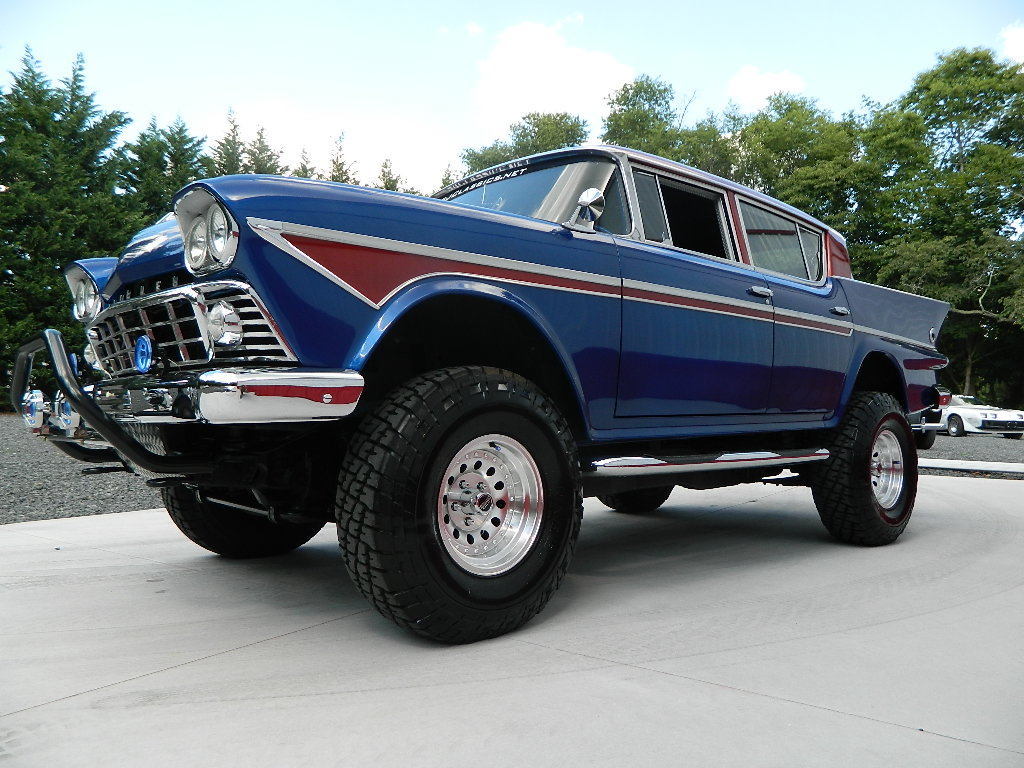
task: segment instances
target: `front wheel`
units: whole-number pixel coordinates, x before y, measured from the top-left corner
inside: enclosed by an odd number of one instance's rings
[[[914,440],[917,448],[921,450],[926,450],[933,447],[937,438],[937,430],[922,430],[914,433]]]
[[[173,486],[161,490],[162,498],[171,519],[181,532],[198,545],[224,557],[242,559],[263,557],[284,554],[306,543],[324,527],[324,522],[297,523],[277,522],[203,499],[197,491],[181,486]]]
[[[845,542],[868,546],[892,543],[902,534],[911,516],[916,495],[918,471],[917,458],[912,432],[897,401],[891,395],[877,392],[857,392],[851,399],[845,415],[836,432],[829,457],[815,474],[812,486],[813,497],[822,522],[833,537]]]
[[[441,369],[415,378],[390,394],[362,423],[351,440],[340,474],[336,506],[339,540],[347,570],[360,591],[384,616],[419,634],[444,642],[465,643],[499,635],[521,626],[545,606],[565,574],[579,532],[582,514],[581,484],[576,448],[567,424],[551,400],[528,381],[508,371],[479,367]]]
[[[949,417],[947,424],[947,432],[950,437],[962,437],[965,433],[965,428],[962,419],[954,414]]]

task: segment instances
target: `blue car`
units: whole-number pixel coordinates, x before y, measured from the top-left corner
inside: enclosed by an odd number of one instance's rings
[[[88,345],[70,355],[58,331],[46,330],[21,348],[11,397],[33,431],[75,458],[137,473],[160,490],[173,522],[196,544],[229,558],[277,555],[303,545],[327,523],[336,523],[344,564],[359,589],[382,614],[414,632],[445,642],[468,642],[512,631],[543,609],[566,572],[581,525],[583,497],[594,496],[621,513],[644,514],[662,505],[675,486],[702,489],[766,480],[808,486],[827,531],[844,542],[870,546],[893,542],[907,526],[916,495],[917,463],[912,424],[939,402],[934,373],[948,362],[934,347],[947,304],[853,280],[844,237],[813,217],[758,192],[678,163],[616,146],[565,149],[513,161],[470,176],[428,197],[297,178],[237,175],[194,182],[177,193],[173,212],[134,237],[118,258],[77,260],[66,269],[75,317],[85,325]],[[45,354],[58,384],[52,398],[32,386],[32,360]]]

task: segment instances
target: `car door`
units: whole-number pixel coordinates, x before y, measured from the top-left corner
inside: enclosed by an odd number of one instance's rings
[[[622,341],[616,409],[617,417],[670,416],[719,416],[760,414],[767,406],[772,360],[772,310],[767,283],[760,274],[737,261],[723,194],[716,189],[636,169],[633,174],[642,221],[642,240],[616,238],[623,279]]]
[[[767,282],[775,309],[773,371],[767,406],[769,413],[831,415],[838,406],[852,354],[852,317],[841,283],[824,274],[823,231],[784,212],[740,197],[738,207],[750,260]]]

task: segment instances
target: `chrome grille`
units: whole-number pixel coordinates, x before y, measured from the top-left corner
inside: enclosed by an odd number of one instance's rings
[[[115,304],[100,315],[87,332],[99,362],[113,376],[134,373],[134,347],[139,336],[148,335],[153,343],[155,358],[175,367],[198,367],[214,362],[237,363],[294,361],[294,357],[278,336],[268,314],[250,288],[242,283],[224,281],[183,287]],[[208,307],[220,300],[228,301],[237,310],[243,326],[243,342],[233,347],[213,345],[208,335],[206,317]]]

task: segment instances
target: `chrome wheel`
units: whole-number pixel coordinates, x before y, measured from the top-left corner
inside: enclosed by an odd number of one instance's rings
[[[878,504],[884,509],[893,509],[900,497],[904,484],[904,469],[903,452],[898,438],[891,430],[884,429],[876,435],[871,452],[869,470],[873,493]]]
[[[437,500],[437,526],[445,550],[460,568],[476,576],[496,576],[513,568],[527,556],[538,536],[544,508],[543,487],[539,470],[530,453],[518,441],[501,434],[489,434],[474,439],[457,451],[442,477]]]

